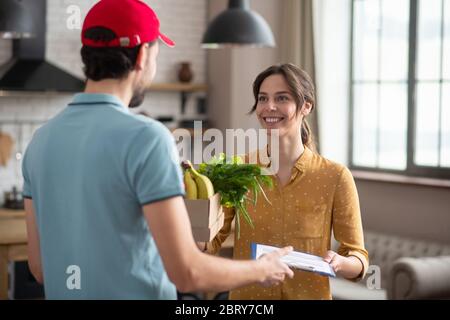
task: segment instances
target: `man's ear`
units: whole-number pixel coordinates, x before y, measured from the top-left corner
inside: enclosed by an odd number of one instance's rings
[[[140,71],[144,69],[146,65],[146,63],[148,59],[149,52],[147,42],[140,47],[137,58],[135,68],[138,71]]]

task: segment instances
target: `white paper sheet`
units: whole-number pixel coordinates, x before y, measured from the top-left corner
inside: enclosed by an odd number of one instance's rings
[[[335,273],[332,268],[328,263],[324,261],[322,257],[296,251],[293,251],[280,259],[292,268],[318,273],[326,276],[335,277]],[[252,243],[252,255],[253,259],[258,259],[261,255],[269,253],[274,250],[279,249],[277,247],[260,244]]]

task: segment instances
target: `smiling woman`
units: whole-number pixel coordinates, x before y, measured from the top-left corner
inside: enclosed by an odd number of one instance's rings
[[[259,243],[277,247],[291,245],[295,250],[321,256],[334,270],[337,275],[352,280],[360,280],[368,269],[368,254],[364,247],[363,232],[357,191],[351,172],[344,166],[324,158],[316,152],[313,137],[305,118],[313,111],[315,103],[313,83],[305,71],[291,64],[284,64],[270,67],[261,73],[254,82],[253,90],[255,101],[250,113],[255,113],[262,126],[272,138],[278,130],[279,149],[265,148],[257,151],[257,160],[268,157],[272,163],[278,152],[279,170],[270,176],[274,184],[274,189],[264,187],[264,191],[269,201],[259,201],[255,204],[248,204],[247,210],[253,222],[253,228],[241,223],[240,239],[235,233],[233,256],[239,260],[251,257],[251,243]],[[263,288],[259,286],[249,286],[229,292],[230,299],[330,299],[331,295],[329,281],[327,277],[303,271],[294,271],[294,279],[288,279],[275,288]],[[214,240],[206,246],[209,253],[216,253],[231,232],[231,224],[236,214],[231,210],[226,210],[224,226]],[[332,230],[337,241],[341,244],[337,252],[330,251]],[[246,161],[253,156],[247,154]]]
[[[315,92],[312,80],[308,74],[304,71],[291,64],[284,64],[270,67],[261,73],[254,82],[253,91],[255,99],[255,103],[250,112],[256,114],[259,120],[264,122],[263,126],[268,125],[266,129],[279,129],[281,137],[288,130],[296,131],[300,126],[302,142],[311,149],[316,151],[313,134],[305,117],[314,110],[315,104]],[[303,116],[297,117],[300,112]]]

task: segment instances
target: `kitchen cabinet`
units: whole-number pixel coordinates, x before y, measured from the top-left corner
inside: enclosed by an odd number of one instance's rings
[[[28,259],[27,252],[27,237],[25,217],[25,211],[21,210],[14,210],[0,209],[0,299],[8,299],[8,282],[9,284],[8,263],[16,261],[25,261]]]

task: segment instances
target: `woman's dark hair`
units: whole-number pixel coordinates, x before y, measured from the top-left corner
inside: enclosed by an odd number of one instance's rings
[[[112,47],[102,47],[100,48],[87,46],[83,46],[81,50],[81,55],[84,66],[83,70],[87,78],[95,81],[99,81],[105,79],[121,79],[127,77],[128,75],[133,69],[135,65],[141,45],[132,48]],[[95,27],[89,29],[84,32],[84,37],[90,39],[97,41],[110,41],[118,37],[112,30],[101,27]]]
[[[315,91],[312,79],[310,77],[306,72],[293,64],[289,63],[290,64],[282,64],[271,66],[259,74],[256,78],[253,84],[253,91],[255,102],[250,112],[251,113],[255,112],[258,102],[258,97],[262,83],[268,76],[279,74],[284,77],[290,89],[290,92],[293,96],[297,107],[296,112],[299,112],[305,101],[311,103],[312,106],[311,113],[315,106]],[[312,131],[305,117],[302,121],[301,132],[302,143],[312,150],[316,152],[316,147]]]

